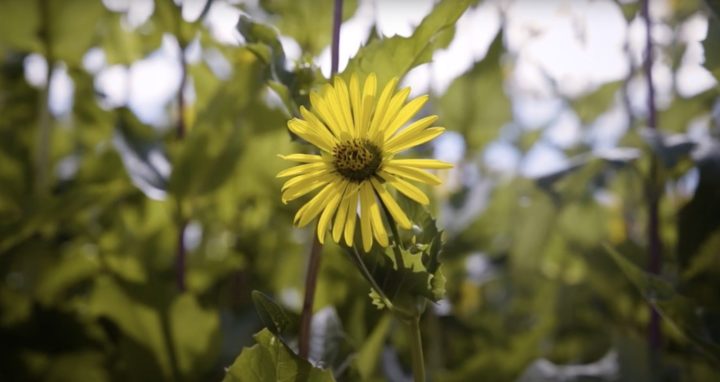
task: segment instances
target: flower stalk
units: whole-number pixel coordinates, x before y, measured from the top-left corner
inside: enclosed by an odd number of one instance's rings
[[[413,377],[415,382],[424,382],[426,378],[425,371],[423,349],[420,325],[420,315],[418,314],[410,319],[403,322],[406,327],[410,343],[412,362]]]
[[[660,233],[660,223],[659,204],[662,187],[659,180],[659,166],[657,157],[653,155],[651,159],[649,179],[647,187],[648,205],[648,255],[649,261],[646,269],[652,274],[659,274],[661,270],[662,253],[663,249]],[[655,90],[652,71],[653,67],[652,21],[650,11],[650,0],[642,0],[642,16],[644,20],[646,29],[646,45],[644,65],[644,72],[647,85],[648,101],[647,124],[650,129],[657,130],[657,113],[655,99]],[[661,317],[655,308],[650,304],[650,322],[648,330],[648,343],[650,358],[651,370],[655,370],[659,355],[660,348],[662,344]]]
[[[304,359],[308,359],[309,355],[309,346],[311,334],[311,325],[315,293],[321,260],[322,245],[313,229],[313,244],[311,248],[309,259],[305,285],[305,292],[301,316],[301,321],[298,342],[299,349],[298,350],[299,356]],[[331,75],[338,73],[339,53],[339,39],[342,20],[342,12],[343,0],[335,0],[334,5],[331,53]]]

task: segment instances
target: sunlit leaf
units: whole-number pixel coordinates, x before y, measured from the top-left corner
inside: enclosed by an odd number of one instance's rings
[[[390,38],[373,40],[354,57],[350,61],[342,74],[348,81],[351,74],[366,75],[370,73],[376,73],[380,84],[386,83],[393,77],[400,77],[416,66],[430,61],[433,51],[438,48],[443,39],[439,39],[447,29],[453,27],[456,21],[471,4],[471,0],[461,0],[457,1],[443,0],[433,10],[418,26],[411,37],[394,36]]]
[[[293,353],[281,339],[275,336],[268,329],[264,329],[254,336],[256,342],[254,346],[244,349],[228,369],[223,382],[258,382],[269,381],[288,382],[301,380],[310,382],[335,381],[330,370],[324,370],[316,368],[306,361],[301,359]]]

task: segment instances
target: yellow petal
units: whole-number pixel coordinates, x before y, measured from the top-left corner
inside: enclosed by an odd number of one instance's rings
[[[429,169],[449,169],[453,167],[453,165],[449,163],[443,161],[432,159],[393,159],[388,161],[389,165],[409,166],[418,168]]]
[[[348,188],[346,188],[345,194],[340,203],[333,223],[332,232],[333,241],[339,244],[343,233],[343,229],[347,220],[348,212],[348,206],[351,202],[351,198],[347,194],[352,191]]]
[[[388,127],[386,128],[384,137],[386,141],[401,127],[406,123],[416,114],[417,114],[427,101],[430,98],[426,95],[419,97],[414,99],[404,106],[397,114],[394,120],[388,124]]]
[[[316,92],[312,91],[310,94],[311,103],[314,111],[320,118],[324,124],[331,131],[334,136],[339,137],[340,135],[340,124],[332,110],[327,99],[323,96],[321,96]],[[332,91],[332,86],[326,85],[324,94],[327,94]]]
[[[343,181],[342,184],[337,185],[334,193],[330,197],[330,199],[327,203],[319,219],[317,229],[318,238],[321,244],[324,244],[324,239],[327,228],[332,216],[334,216],[337,207],[343,195],[343,192],[348,181]]]
[[[374,96],[376,95],[377,87],[377,78],[375,73],[371,73],[366,79],[364,85],[363,92],[363,96]]]
[[[380,176],[388,182],[388,184],[395,188],[402,193],[411,199],[423,205],[429,204],[429,199],[420,189],[406,181],[393,175],[386,172],[381,172]]]
[[[373,235],[378,243],[383,247],[388,247],[388,238],[380,212],[380,207],[373,193],[371,183],[366,182],[361,189],[362,197],[364,198],[363,203],[368,203],[369,205],[370,218],[372,225]]]
[[[387,139],[385,147],[396,144],[401,141],[411,138],[416,135],[423,131],[437,121],[438,117],[433,115],[426,117],[422,118],[412,123],[407,127],[388,140]]]
[[[315,163],[310,163],[294,166],[284,170],[278,173],[275,177],[281,178],[283,177],[294,176],[306,173],[314,172],[322,169],[327,168],[327,164],[323,162],[317,162]]]
[[[358,136],[367,136],[370,125],[370,121],[374,108],[374,103],[377,90],[377,76],[372,72],[366,79],[365,81],[361,98],[362,105],[358,113],[360,117],[359,120],[359,125],[357,126]]]
[[[335,90],[334,94],[339,103],[339,109],[335,112],[341,115],[344,122],[345,130],[351,134],[349,135],[355,136],[355,129],[352,118],[350,106],[349,93],[347,86],[343,80],[339,77],[335,77]]]
[[[390,193],[386,189],[384,185],[380,183],[376,178],[372,178],[372,183],[377,193],[380,197],[385,206],[399,226],[404,229],[409,229],[412,227],[412,223],[404,212],[397,203]]]
[[[408,179],[432,185],[438,185],[442,183],[442,182],[438,177],[434,175],[419,169],[413,167],[409,167],[392,165],[385,165],[383,170],[392,174],[404,177]]]
[[[310,163],[322,161],[322,157],[318,155],[304,154],[291,154],[289,155],[279,155],[280,159],[304,163]]]
[[[364,186],[360,190],[360,214],[361,232],[363,247],[364,252],[369,252],[372,246],[372,219],[370,210],[371,204],[371,199],[369,199]]]
[[[282,202],[286,204],[291,201],[303,196],[328,183],[332,180],[332,176],[326,172],[322,172],[311,176],[299,176],[290,180],[283,185],[282,192]]]
[[[382,92],[379,98],[375,107],[374,113],[370,127],[368,131],[368,136],[373,136],[375,132],[378,128],[390,101],[392,93],[397,85],[398,79],[393,77],[385,87]]]
[[[443,133],[445,129],[441,127],[435,127],[424,130],[417,134],[402,140],[397,141],[392,144],[388,144],[385,148],[386,151],[393,154],[398,152],[403,151],[427,142],[435,138]]]
[[[409,95],[410,91],[409,87],[403,89],[393,96],[388,104],[388,105],[382,116],[382,118],[378,124],[373,131],[381,137],[384,137],[385,130],[389,127],[390,123],[395,119],[402,107],[404,103]],[[374,136],[370,138],[374,140],[378,139]]]
[[[321,130],[312,128],[307,121],[297,119],[288,120],[288,129],[306,141],[327,152],[332,152],[332,148],[334,144],[333,140],[329,134],[324,134]]]
[[[326,204],[327,198],[331,196],[334,190],[336,192],[336,183],[330,183],[324,188],[299,210],[295,217],[295,224],[301,227],[306,225],[318,215]]]
[[[352,74],[349,87],[350,101],[353,118],[354,129],[356,136],[361,125],[362,119],[362,101],[363,97],[360,91],[360,87],[358,78],[356,74]]]
[[[353,242],[355,231],[357,212],[358,192],[352,192],[348,198],[347,221],[345,222],[344,233],[344,237],[347,245],[351,247],[353,246]]]

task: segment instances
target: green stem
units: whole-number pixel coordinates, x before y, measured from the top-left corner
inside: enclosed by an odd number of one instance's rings
[[[381,287],[379,286],[369,270],[367,268],[365,264],[362,260],[356,248],[353,245],[351,253],[351,258],[366,279],[371,285],[371,288],[374,289],[383,300],[383,303],[389,308],[387,309],[393,310],[394,306],[390,299],[387,297]]]
[[[164,307],[161,313],[161,329],[162,331],[164,344],[166,349],[170,365],[170,372],[173,381],[181,381],[182,377],[179,366],[175,344],[172,331],[171,318],[170,319],[169,307]]]
[[[401,241],[397,224],[387,208],[383,202],[378,203],[382,206],[385,215],[390,227],[394,240],[394,245],[392,245],[393,250],[396,262],[398,269],[404,268],[404,262],[400,251]],[[375,193],[378,200],[382,199]]]
[[[413,377],[415,382],[425,382],[425,369],[423,353],[423,348],[420,327],[420,319],[419,315],[415,315],[413,318],[407,321],[403,321],[408,330],[407,332],[410,340],[410,344],[412,359],[412,365]]]

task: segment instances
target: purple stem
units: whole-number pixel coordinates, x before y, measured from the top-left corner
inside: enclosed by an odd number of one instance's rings
[[[310,254],[306,278],[304,299],[301,316],[298,344],[298,353],[301,358],[308,359],[309,353],[309,345],[311,334],[311,325],[315,293],[321,260],[320,256],[322,247],[318,240],[315,230],[313,230],[313,243]],[[338,72],[339,58],[339,40],[342,21],[342,12],[343,0],[335,0],[334,4],[333,21],[331,52],[331,77]]]
[[[342,16],[343,0],[335,0],[334,5],[333,26],[332,35],[331,58],[331,75],[335,75],[338,71],[339,61],[339,44],[340,32],[342,21]]]
[[[662,249],[662,244],[660,233],[659,203],[661,187],[658,183],[658,165],[657,160],[654,155],[651,159],[650,178],[648,190],[648,271],[653,274],[661,273]],[[650,129],[657,130],[657,113],[655,99],[655,90],[652,71],[653,61],[652,22],[649,7],[649,0],[642,0],[642,14],[646,28],[646,45],[644,69],[648,91],[648,109],[647,122]],[[648,344],[652,358],[656,358],[662,342],[661,319],[657,311],[651,306],[651,317],[648,332]]]

